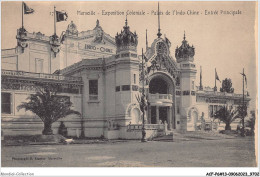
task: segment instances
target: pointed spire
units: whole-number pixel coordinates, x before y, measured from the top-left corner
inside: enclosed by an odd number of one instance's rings
[[[161,31],[160,26],[160,14],[159,5],[159,1],[158,4],[158,33],[157,34],[158,38],[160,38],[162,34],[161,35],[160,29]]]
[[[148,41],[147,32],[147,28],[146,30],[146,52],[148,49]]]
[[[184,29],[184,35],[183,39],[186,40],[185,31]]]
[[[127,20],[127,16],[126,14],[125,26],[127,27],[128,23]]]

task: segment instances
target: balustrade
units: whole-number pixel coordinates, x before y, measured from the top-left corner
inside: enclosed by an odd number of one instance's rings
[[[164,104],[162,105],[172,104],[173,100],[172,102],[173,98],[171,94],[160,94],[156,93],[158,94],[149,94],[148,97],[148,101],[152,104]]]
[[[170,94],[149,94],[149,99],[154,100],[159,100],[157,99],[163,100],[161,99],[168,100],[172,100],[172,95]]]

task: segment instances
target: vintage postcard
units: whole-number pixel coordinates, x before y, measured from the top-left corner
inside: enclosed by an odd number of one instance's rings
[[[166,169],[152,168],[148,173],[138,173],[142,175],[167,175],[240,176],[259,176],[258,161],[258,124],[257,120],[258,74],[258,5],[256,1],[201,1],[197,2],[177,1],[109,1],[14,1],[10,2],[2,1],[1,8],[1,176],[84,175],[92,174],[81,169],[74,173],[67,168],[60,169],[58,174],[53,172],[59,167],[171,167]],[[223,167],[219,169],[196,168],[190,171],[176,167]],[[137,171],[132,171],[128,168],[122,175],[136,175]],[[37,170],[28,167],[56,167],[49,170]],[[108,175],[96,169],[94,174]],[[24,170],[16,170],[12,167],[23,167]]]

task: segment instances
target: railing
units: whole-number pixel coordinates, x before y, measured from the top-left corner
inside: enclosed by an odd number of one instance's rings
[[[164,101],[170,102],[168,101],[172,102],[172,98],[173,98],[171,94],[160,94],[156,93],[158,94],[150,94],[149,93],[148,98],[150,102],[155,102],[159,100]]]
[[[164,124],[145,124],[145,129],[148,130],[164,130]],[[141,131],[142,129],[142,124],[131,124],[127,126],[127,130],[130,131]]]
[[[49,79],[54,80],[58,80],[75,81],[82,81],[82,78],[80,77],[69,77],[61,75],[50,74],[40,73],[36,73],[20,71],[10,70],[1,70],[2,77],[3,76],[14,76],[23,77],[36,78]]]

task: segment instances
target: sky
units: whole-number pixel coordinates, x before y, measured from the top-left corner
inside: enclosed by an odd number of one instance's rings
[[[231,79],[236,93],[242,93],[242,77],[240,74],[244,67],[247,78],[247,88],[252,99],[251,104],[252,108],[255,103],[255,99],[257,95],[257,58],[256,54],[257,44],[256,36],[257,30],[257,16],[255,16],[257,7],[256,2],[160,2],[160,11],[164,13],[160,17],[160,24],[162,36],[166,35],[172,44],[170,49],[171,55],[175,58],[175,51],[176,47],[181,45],[183,38],[184,30],[186,34],[186,39],[190,45],[194,45],[195,49],[194,61],[197,65],[197,78],[196,85],[199,85],[199,69],[202,65],[203,81],[203,86],[207,86],[214,87],[215,67],[221,81],[227,78]],[[57,34],[61,34],[66,29],[71,20],[77,25],[79,31],[84,31],[91,30],[95,27],[97,18],[104,31],[113,37],[124,28],[126,12],[137,11],[139,12],[144,11],[146,15],[128,15],[128,23],[132,32],[136,31],[139,39],[138,48],[138,54],[141,54],[141,49],[145,47],[145,31],[148,30],[148,42],[150,46],[157,37],[158,25],[158,19],[157,14],[152,13],[157,11],[157,2],[56,2],[37,2],[29,1],[25,3],[36,11],[32,14],[28,15],[24,15],[24,25],[28,32],[41,32],[48,36],[54,34],[54,21],[51,12],[53,12],[53,7],[56,6],[56,10],[65,10],[68,14],[68,18],[66,22],[61,22],[57,23]],[[2,2],[1,37],[1,49],[14,48],[16,45],[16,30],[21,27],[21,18],[22,11],[21,6],[21,2]],[[113,12],[115,11],[125,12],[124,14],[107,16],[104,12]],[[231,15],[223,15],[221,11],[235,11],[241,14]],[[219,15],[209,15],[210,11],[217,11]],[[198,12],[198,15],[188,15],[188,12]],[[79,11],[84,12],[90,15],[79,15]],[[217,82],[218,91],[221,86],[221,82]],[[176,11],[184,13],[176,15]],[[167,10],[170,14],[166,15]]]

